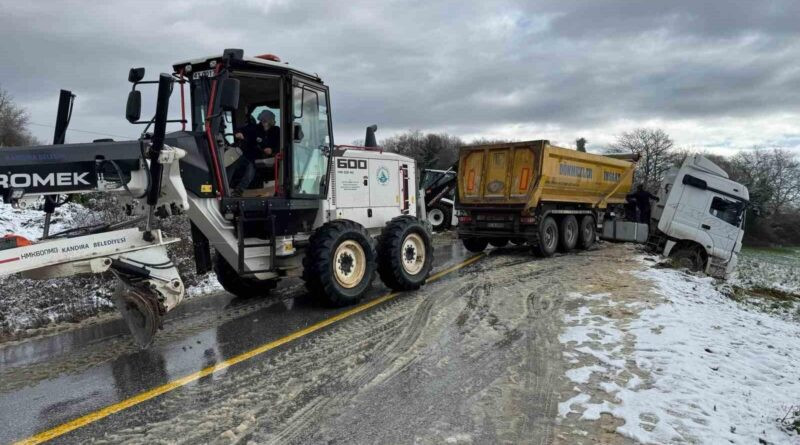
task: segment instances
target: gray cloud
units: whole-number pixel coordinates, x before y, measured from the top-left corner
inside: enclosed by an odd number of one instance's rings
[[[469,137],[549,138],[568,143],[579,136],[589,137],[590,144],[609,142],[617,132],[640,125],[662,125],[679,144],[719,150],[765,144],[799,147],[800,131],[793,123],[800,115],[800,48],[798,44],[800,3],[791,0],[762,3],[722,0],[714,2],[681,1],[643,2],[596,0],[589,2],[529,2],[405,1],[401,2],[311,1],[30,2],[0,1],[0,48],[6,56],[0,68],[0,84],[31,110],[33,123],[52,123],[58,88],[71,88],[79,97],[72,128],[132,136],[137,132],[123,120],[126,71],[132,66],[146,66],[151,76],[181,59],[218,53],[225,47],[241,47],[249,54],[271,52],[304,69],[319,73],[331,87],[337,141],[344,144],[361,135],[366,124],[379,123],[382,137],[407,128],[443,131]],[[35,126],[36,135],[48,140],[52,130]],[[70,133],[70,141],[91,139],[90,134]]]

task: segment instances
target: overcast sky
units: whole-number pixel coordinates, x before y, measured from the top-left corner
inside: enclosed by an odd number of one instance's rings
[[[51,141],[59,88],[71,89],[78,97],[71,128],[133,138],[138,130],[123,119],[129,67],[146,66],[150,79],[179,60],[221,53],[224,48],[243,48],[246,55],[273,53],[304,70],[318,73],[331,88],[336,143],[349,143],[363,136],[364,126],[377,122],[380,138],[408,129],[448,132],[468,140],[478,137],[549,140],[571,147],[581,135],[589,140],[589,149],[600,149],[621,132],[641,126],[660,127],[669,133],[678,146],[723,153],[756,146],[781,146],[800,151],[800,1],[673,0],[657,1],[364,1],[171,1],[93,2],[0,0],[0,85],[30,112],[33,133],[42,140]],[[87,141],[101,136],[74,131],[68,134],[68,142]]]

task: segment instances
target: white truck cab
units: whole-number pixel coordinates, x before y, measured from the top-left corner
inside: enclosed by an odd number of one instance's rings
[[[731,180],[723,169],[701,155],[693,155],[686,158],[680,167],[674,167],[668,171],[657,193],[659,200],[655,204],[651,215],[652,221],[648,244],[665,256],[672,257],[680,264],[692,269],[701,270],[712,276],[724,279],[734,270],[742,244],[744,215],[749,198],[747,187]]]

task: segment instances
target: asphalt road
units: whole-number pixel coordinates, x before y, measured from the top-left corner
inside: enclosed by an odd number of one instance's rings
[[[55,433],[54,443],[482,443],[550,443],[558,399],[553,382],[561,373],[557,318],[561,280],[554,272],[558,265],[533,259],[524,248],[492,250],[488,255],[437,279],[418,291],[401,294],[341,320],[330,320],[352,308],[332,310],[315,305],[298,280],[288,280],[268,299],[240,300],[224,294],[194,298],[172,313],[151,348],[140,351],[125,334],[121,322],[115,320],[0,347],[0,443],[14,442],[47,431]],[[438,239],[435,272],[461,264],[471,256],[455,241]],[[377,281],[365,302],[381,299],[389,292]],[[82,417],[81,425],[66,428],[58,426]],[[187,381],[180,380],[204,369],[208,371]],[[286,336],[310,327],[314,331]],[[331,325],[316,328],[321,321]]]

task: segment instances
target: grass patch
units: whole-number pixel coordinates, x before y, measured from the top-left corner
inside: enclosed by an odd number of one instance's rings
[[[779,419],[782,427],[789,432],[800,435],[800,405],[792,405],[784,418]]]

